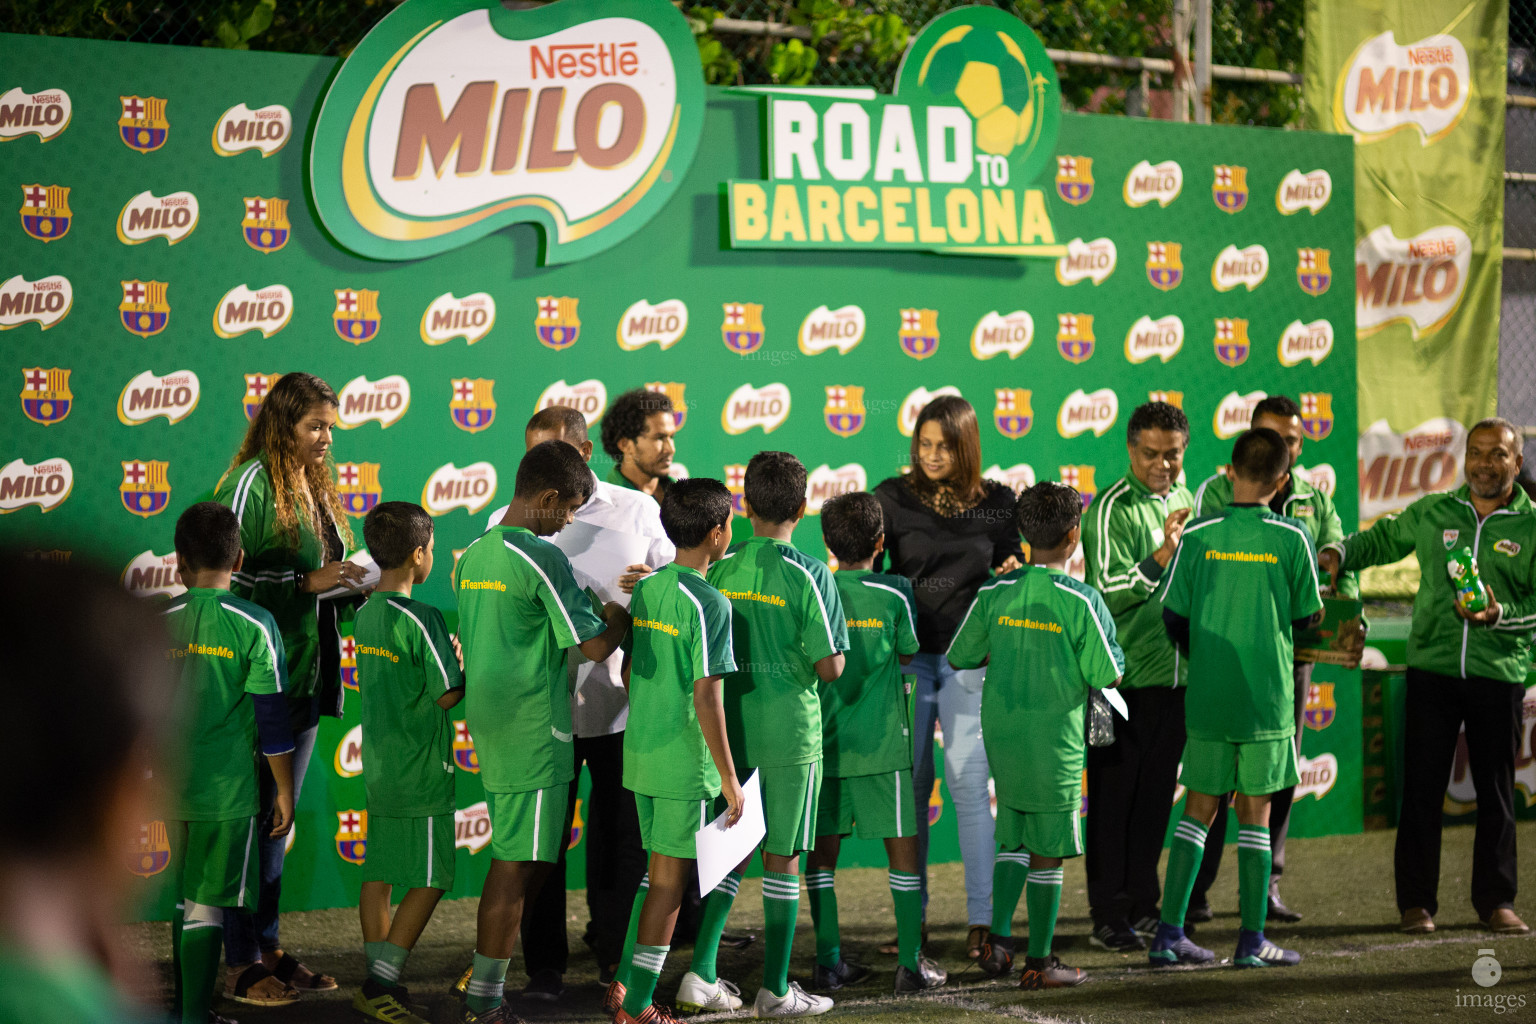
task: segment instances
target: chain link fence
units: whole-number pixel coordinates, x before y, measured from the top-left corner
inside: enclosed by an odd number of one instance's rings
[[[1530,436],[1536,424],[1536,259],[1536,243],[1536,0],[1510,0],[1507,90],[1512,101],[1506,110],[1505,197],[1505,258],[1503,266],[1498,408],[1501,415],[1527,427],[1527,467],[1536,467],[1536,441]]]

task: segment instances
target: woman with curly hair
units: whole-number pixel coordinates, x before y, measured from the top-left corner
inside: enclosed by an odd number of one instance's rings
[[[337,492],[330,449],[339,401],[327,382],[307,373],[288,373],[276,380],[257,412],[232,463],[215,490],[215,499],[231,508],[239,520],[244,563],[233,579],[233,592],[267,609],[277,622],[286,651],[288,712],[296,746],[293,757],[293,784],[296,801],[313,748],[319,713],[337,717],[341,714],[340,659],[335,603],[317,596],[343,584],[355,586],[364,579],[364,569],[342,558],[353,537]],[[298,1000],[300,990],[335,989],[335,979],[313,972],[281,949],[278,939],[278,905],[286,838],[259,840],[259,898],[255,912],[225,911],[226,997],[256,1005],[284,1005]],[[271,816],[275,787],[264,763],[260,772],[261,821]],[[261,836],[267,836],[271,826],[261,824]]]

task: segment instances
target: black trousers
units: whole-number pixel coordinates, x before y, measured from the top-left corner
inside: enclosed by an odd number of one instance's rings
[[[1111,746],[1087,748],[1088,800],[1086,862],[1090,908],[1095,926],[1157,914],[1161,891],[1157,871],[1176,786],[1177,772],[1185,743],[1185,689],[1159,686],[1122,690],[1130,713],[1129,721],[1116,719],[1116,740]]]
[[[1453,765],[1459,728],[1465,725],[1470,774],[1478,797],[1471,877],[1471,901],[1482,920],[1498,908],[1512,906],[1517,891],[1514,772],[1522,725],[1523,685],[1481,677],[1460,679],[1410,667],[1407,672],[1404,783],[1395,850],[1395,877],[1399,912],[1416,907],[1437,913],[1443,802]]]
[[[623,732],[606,736],[574,738],[574,749],[577,777],[585,762],[592,779],[590,798],[584,809],[587,903],[590,916],[586,937],[601,965],[618,963],[634,898],[646,868],[634,798],[623,785]],[[566,848],[562,846],[557,862],[535,900],[526,907],[521,923],[521,946],[529,977],[542,970],[567,971],[569,953],[566,928]],[[565,827],[567,835],[572,825],[578,782],[571,781]]]
[[[1228,811],[1232,794],[1221,794],[1216,819],[1209,830],[1202,860],[1192,892],[1191,906],[1208,902],[1207,893],[1219,873],[1227,831]],[[1271,795],[1269,823],[1272,858],[1271,880],[1278,878],[1284,871],[1285,846],[1295,787],[1288,787]],[[1299,756],[1306,698],[1314,665],[1308,662],[1293,664],[1296,731],[1295,742]]]

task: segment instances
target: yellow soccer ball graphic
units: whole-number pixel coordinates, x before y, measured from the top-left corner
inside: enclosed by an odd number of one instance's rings
[[[936,91],[950,91],[976,123],[975,144],[978,152],[1005,157],[1029,138],[1037,122],[1036,95],[1044,80],[1031,71],[1021,49],[1013,39],[1000,32],[965,38],[971,34],[968,29],[949,32],[928,56],[921,78],[932,78],[926,83]]]

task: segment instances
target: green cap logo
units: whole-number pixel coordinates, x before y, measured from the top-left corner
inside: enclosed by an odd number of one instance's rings
[[[528,11],[508,12],[498,0],[409,0],[375,26],[341,67],[321,106],[310,154],[313,195],[321,221],[342,246],[364,257],[387,260],[415,259],[455,249],[511,223],[526,222],[543,226],[545,264],[575,261],[610,248],[643,226],[671,197],[696,152],[703,120],[704,92],[696,48],[686,21],[667,0],[571,0]]]

